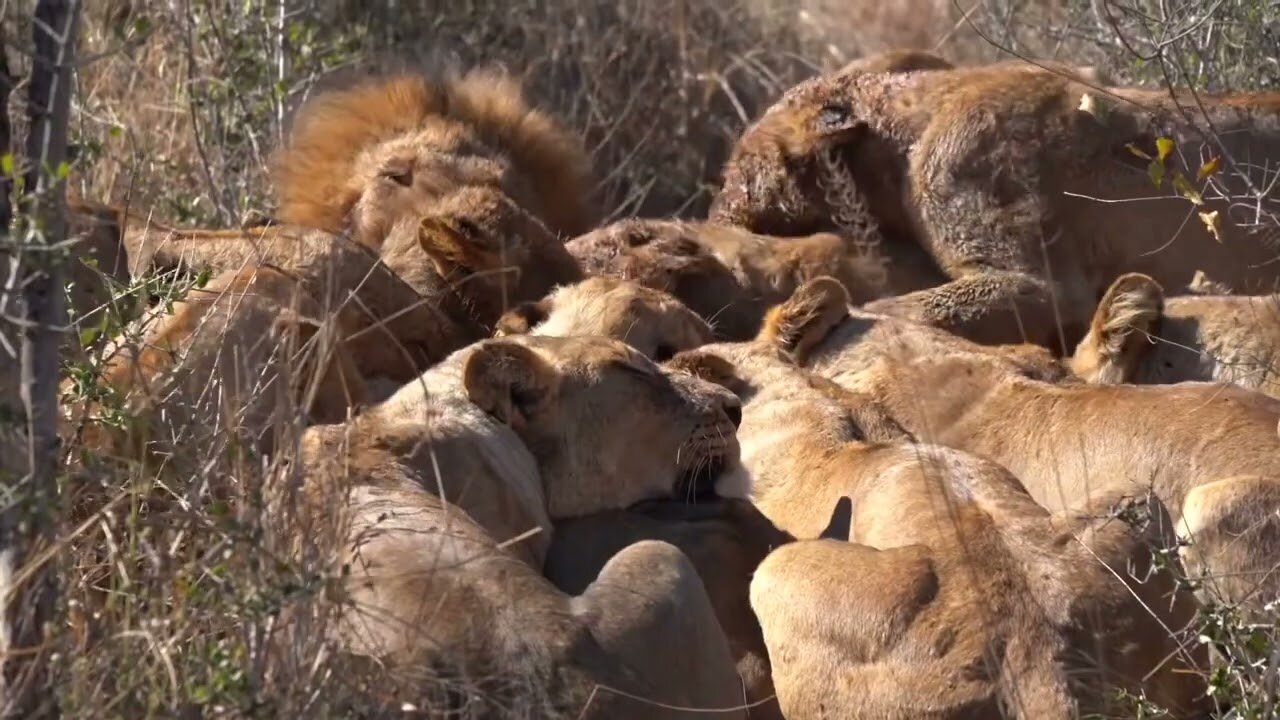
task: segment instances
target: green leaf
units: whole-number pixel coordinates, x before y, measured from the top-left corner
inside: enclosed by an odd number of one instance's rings
[[[8,176],[12,176],[14,169],[14,158],[12,153],[6,153],[2,156],[0,156],[0,170],[3,170],[4,174]]]
[[[1159,137],[1156,141],[1158,160],[1162,163],[1175,148],[1175,143],[1172,139],[1164,137]]]
[[[99,328],[95,327],[89,327],[82,329],[79,333],[79,341],[82,348],[88,347],[100,334]]]
[[[211,278],[211,271],[207,268],[203,268],[197,275],[194,281],[194,287],[198,289],[203,289]]]
[[[70,169],[69,163],[65,161],[61,161],[56,169],[56,178],[60,180],[68,177]]]
[[[1153,159],[1148,166],[1148,175],[1153,185],[1158,188],[1162,186],[1165,170],[1163,164],[1158,160]]]
[[[1220,157],[1214,157],[1202,164],[1197,174],[1197,180],[1202,182],[1209,177],[1217,172],[1220,168]]]

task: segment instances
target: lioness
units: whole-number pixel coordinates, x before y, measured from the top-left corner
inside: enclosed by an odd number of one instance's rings
[[[744,133],[726,167],[723,190],[714,201],[709,218],[758,232],[792,237],[832,229],[882,246],[892,269],[900,253],[910,259],[922,249],[950,280],[938,287],[872,303],[867,309],[926,321],[982,342],[1038,342],[1066,355],[1085,332],[1095,302],[1119,273],[1139,270],[1170,286],[1186,284],[1198,268],[1244,292],[1273,292],[1280,277],[1275,261],[1280,240],[1279,203],[1272,197],[1253,202],[1256,189],[1271,187],[1260,169],[1280,153],[1280,94],[1200,96],[1214,140],[1191,120],[1202,117],[1195,99],[1158,90],[1092,87],[1067,73],[1039,72],[998,64],[984,67],[902,73],[849,72],[811,79],[791,89]],[[1204,182],[1173,183],[1175,172],[1194,179],[1203,167]],[[1191,189],[1205,205],[1197,207],[1178,194]]]
[[[1194,380],[1211,380],[1229,382],[1280,398],[1280,381],[1276,377],[1280,367],[1280,295],[1252,296],[1191,294],[1166,298],[1160,285],[1148,276],[1132,272],[1116,279],[1099,304],[1087,335],[1076,348],[1069,365],[1076,374],[1090,382],[1108,384],[1122,383],[1163,384]]]
[[[495,335],[500,336],[531,333],[537,335],[563,336],[586,335],[601,336],[623,341],[651,359],[662,363],[681,350],[690,349],[712,341],[712,332],[708,324],[670,294],[628,281],[605,277],[594,277],[573,285],[563,286],[538,302],[523,303],[499,318]]]
[[[1137,692],[1183,716],[1197,709],[1205,684],[1182,673],[1205,663],[1203,648],[1183,652],[1168,629],[1184,629],[1194,618],[1197,605],[1186,590],[1177,595],[1170,574],[1145,575],[1152,553],[1143,538],[1116,519],[1051,515],[1035,502],[1009,472],[988,460],[939,446],[874,442],[827,385],[796,366],[769,333],[759,342],[710,345],[678,355],[668,364],[726,384],[744,403],[739,433],[752,501],[781,528],[800,538],[819,538],[841,496],[853,499],[847,542],[801,542],[783,546],[767,558],[752,581],[751,603],[762,625],[782,712],[788,718],[861,717],[892,718],[1065,718],[1108,710],[1116,686]],[[788,337],[803,329],[776,326],[771,331]]]
[[[545,703],[532,714],[578,713],[589,703],[595,717],[651,717],[664,715],[662,704],[696,708],[729,708],[742,704],[742,692],[725,639],[692,567],[676,550],[660,542],[634,545],[613,558],[582,596],[571,599],[553,590],[539,574],[550,538],[552,521],[623,507],[648,498],[709,496],[720,472],[735,465],[737,399],[717,386],[661,369],[624,344],[601,338],[522,337],[484,341],[459,351],[379,405],[343,425],[315,426],[304,435],[301,465],[306,484],[303,528],[334,516],[334,493],[350,485],[349,523],[339,530],[344,548],[337,560],[351,569],[347,586],[355,602],[343,621],[342,639],[352,651],[385,659],[395,668],[423,668],[439,677],[497,682],[494,693],[465,692],[461,698],[501,705],[505,696],[540,696]],[[629,431],[617,431],[624,417]]]
[[[336,231],[349,228],[358,241],[378,249],[396,222],[430,214],[436,202],[464,187],[489,187],[507,196],[558,235],[570,237],[587,231],[595,223],[595,210],[588,206],[590,167],[582,145],[547,114],[528,105],[517,82],[502,73],[475,70],[459,77],[433,78],[405,75],[376,78],[349,88],[317,93],[297,111],[287,142],[272,158],[271,173],[277,196],[279,221]]]
[[[883,270],[870,247],[861,252],[848,247],[840,237],[826,232],[803,238],[780,239],[753,234],[737,228],[706,223],[669,220],[631,219],[620,221],[569,241],[565,246],[588,274],[624,278],[671,293],[708,321],[721,339],[746,339],[753,336],[767,307],[784,300],[800,283],[823,274],[839,278],[853,297],[868,300],[888,293],[928,287],[935,277],[926,275],[915,284],[890,288],[882,286]]]
[[[1186,556],[1189,569],[1204,578],[1206,592],[1257,607],[1277,597],[1280,581],[1272,567],[1280,551],[1279,402],[1254,392],[1223,384],[1187,383],[1165,386],[1103,386],[1074,382],[1046,382],[1045,369],[1021,356],[977,344],[907,320],[850,310],[841,285],[829,278],[808,284],[771,316],[770,328],[808,367],[843,386],[873,398],[884,411],[921,441],[937,443],[990,458],[1014,472],[1037,502],[1056,512],[1118,492],[1153,492],[1169,510],[1179,536],[1192,542]]]

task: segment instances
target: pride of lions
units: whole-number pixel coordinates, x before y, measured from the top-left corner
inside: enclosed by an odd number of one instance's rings
[[[1280,94],[1197,96],[1112,86],[1094,69],[1021,61],[961,68],[924,52],[898,52],[865,59],[793,87],[741,134],[707,220],[628,219],[602,226],[584,145],[500,73],[378,77],[312,97],[271,165],[277,208],[271,222],[227,230],[173,228],[81,201],[72,207],[80,224],[112,227],[126,277],[182,268],[212,278],[169,309],[140,317],[111,347],[101,382],[126,407],[128,426],[98,424],[101,396],[73,408],[68,420],[98,451],[146,460],[182,452],[181,424],[198,424],[266,453],[294,453],[282,475],[266,481],[273,529],[305,547],[333,537],[326,559],[345,588],[342,614],[321,631],[352,662],[375,661],[384,694],[434,716],[647,718],[674,717],[931,719],[1120,717],[1139,698],[1184,719],[1213,711],[1206,682],[1226,649],[1196,639],[1207,602],[1258,616],[1280,597],[1280,305],[1280,196],[1238,200],[1280,156]],[[1148,172],[1157,153],[1166,177],[1194,178],[1195,198]],[[305,431],[287,447],[282,432],[301,407]]]

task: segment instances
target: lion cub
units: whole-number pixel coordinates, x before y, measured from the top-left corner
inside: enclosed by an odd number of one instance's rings
[[[782,529],[802,539],[818,538],[830,524],[831,510],[846,495],[853,503],[844,542],[804,540],[776,549],[755,572],[750,600],[763,629],[782,712],[788,718],[1065,718],[1107,710],[1117,687],[1137,692],[1183,716],[1195,710],[1205,684],[1182,671],[1204,664],[1203,649],[1183,651],[1166,628],[1183,629],[1194,619],[1197,603],[1166,574],[1143,575],[1152,563],[1147,539],[1118,520],[1074,514],[1052,515],[1035,502],[1008,471],[988,460],[944,447],[874,439],[879,435],[849,412],[857,397],[837,398],[838,391],[796,366],[785,351],[822,316],[809,312],[776,317],[759,342],[712,345],[678,355],[669,364],[726,385],[744,401],[739,433],[745,477],[721,480],[722,490],[749,488],[753,502]],[[1108,567],[1136,568],[1134,576],[1114,574]]]
[[[1100,301],[1087,335],[1077,347],[1070,363],[1072,371],[1089,382],[1105,384],[1121,383],[1164,384],[1195,380],[1227,381],[1280,399],[1280,295],[1242,296],[1223,294],[1199,294],[1165,297],[1162,287],[1147,275],[1132,273],[1118,277]]]
[[[735,467],[737,399],[718,386],[662,369],[621,343],[601,338],[523,337],[484,341],[457,352],[388,399],[345,424],[311,427],[303,438],[301,464],[305,488],[302,519],[282,515],[299,504],[280,497],[281,528],[317,535],[335,519],[340,545],[334,565],[351,568],[345,583],[353,601],[341,624],[340,638],[350,651],[383,659],[399,671],[416,669],[455,682],[503,679],[493,695],[478,689],[459,696],[502,703],[509,692],[526,699],[545,694],[545,706],[531,708],[532,715],[589,712],[592,717],[684,717],[684,713],[665,714],[659,704],[719,710],[741,705],[741,690],[725,638],[692,567],[678,551],[664,543],[642,543],[617,554],[577,599],[556,592],[540,574],[552,532],[550,523],[654,499],[708,497],[720,473]]]

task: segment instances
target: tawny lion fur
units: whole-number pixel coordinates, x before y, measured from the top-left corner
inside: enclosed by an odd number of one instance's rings
[[[363,377],[346,343],[356,328],[352,312],[328,311],[295,277],[274,267],[251,266],[223,273],[174,304],[171,311],[156,310],[136,321],[128,332],[104,346],[99,392],[108,394],[106,400],[91,392],[73,409],[67,432],[83,432],[86,446],[120,455],[144,456],[154,451],[165,453],[194,442],[239,440],[263,449],[272,448],[276,432],[300,418],[314,422],[339,422],[366,398]],[[98,415],[118,404],[129,425],[123,431],[99,420]]]
[[[1160,285],[1147,275],[1133,273],[1118,277],[1100,301],[1087,335],[1077,347],[1070,363],[1073,371],[1088,382],[1103,383],[1167,384],[1188,381],[1227,381],[1280,399],[1280,295],[1250,296],[1223,294],[1196,294],[1166,297]]]
[[[239,267],[246,263],[271,263],[307,277],[328,281],[336,293],[353,295],[372,317],[391,326],[396,338],[384,338],[383,347],[395,347],[396,342],[428,344],[432,362],[471,342],[490,335],[501,313],[523,301],[540,299],[555,286],[580,280],[582,272],[558,239],[504,195],[490,188],[464,187],[435,203],[431,215],[395,226],[377,253],[339,234],[332,235],[288,225],[229,230],[178,229],[138,219],[123,237],[134,275],[153,269],[181,268],[216,272]],[[428,367],[420,364],[410,375],[394,378],[403,382]]]
[[[575,284],[562,286],[540,301],[524,303],[502,316],[497,325],[495,336],[523,334],[558,336],[588,335],[606,337],[623,341],[651,359],[662,362],[680,351],[693,348],[712,341],[713,335],[708,324],[677,299],[668,293],[631,282],[608,277],[592,277]]]
[[[1201,164],[1222,153],[1216,142],[1207,141],[1195,100],[1181,93],[1174,101],[1166,91],[1093,86],[1077,74],[1027,70],[1001,63],[992,66],[898,73],[847,72],[811,79],[791,89],[744,133],[726,167],[723,190],[713,203],[710,219],[773,235],[798,236],[831,229],[882,248],[891,269],[906,261],[914,269],[922,252],[950,281],[930,289],[880,301],[869,308],[935,324],[983,342],[1035,341],[1065,354],[1084,334],[1096,300],[1122,272],[1142,272],[1169,286],[1186,285],[1197,268],[1245,293],[1272,292],[1280,279],[1276,200],[1262,199],[1260,223],[1251,202],[1228,204],[1205,182],[1198,183],[1206,204],[1196,208],[1170,185],[1175,171],[1195,181]],[[1280,156],[1280,93],[1200,96],[1214,129],[1232,157],[1247,158],[1246,173]],[[1174,139],[1177,149],[1165,161],[1165,181],[1154,188],[1145,161],[1130,148],[1154,155],[1158,137]],[[1224,158],[1212,182],[1235,199],[1247,195],[1244,181]],[[1215,212],[1218,240],[1194,212]],[[1267,187],[1266,179],[1249,175],[1254,187]]]
[[[789,303],[770,319],[777,324],[796,314],[823,318],[809,325],[796,345],[807,366],[845,387],[873,398],[890,417],[921,441],[941,444],[991,459],[1012,470],[1038,503],[1055,512],[1088,504],[1115,492],[1154,493],[1168,510],[1178,535],[1192,543],[1183,553],[1192,575],[1204,575],[1204,592],[1256,608],[1280,595],[1280,581],[1271,570],[1280,548],[1280,478],[1275,474],[1280,462],[1280,401],[1228,384],[1187,382],[1169,386],[1093,385],[1080,382],[1050,382],[1052,370],[1025,363],[1025,357],[974,344],[940,330],[901,319],[858,311],[841,312],[847,301],[829,278],[797,291],[798,314]]]
[[[706,493],[716,479],[716,468],[732,468],[738,453],[728,412],[738,401],[721,388],[683,374],[664,371],[622,343],[600,338],[523,337],[484,341],[457,352],[388,399],[344,425],[315,426],[304,436],[301,462],[305,479],[304,518],[280,519],[289,528],[320,527],[342,516],[336,564],[351,567],[347,587],[354,600],[338,634],[348,651],[381,659],[394,671],[414,670],[457,681],[486,676],[505,681],[494,693],[478,692],[476,702],[545,701],[526,714],[601,717],[687,717],[644,702],[597,690],[596,683],[658,703],[718,710],[741,705],[741,690],[729,648],[693,567],[677,550],[663,543],[642,543],[624,550],[606,564],[598,579],[575,599],[556,591],[540,574],[554,521],[625,507],[638,501]],[[299,504],[279,502],[282,511]]]
[[[441,300],[443,281],[436,283],[436,294],[424,296],[402,278],[432,263],[421,247],[415,256],[407,250],[379,255],[339,234],[286,225],[229,230],[212,230],[177,228],[135,218],[123,236],[132,275],[141,276],[154,271],[182,270],[217,275],[263,264],[282,269],[297,278],[318,302],[331,309],[348,308],[355,324],[351,351],[355,362],[366,377],[380,376],[399,384],[408,381],[456,349],[471,341],[476,332],[465,325],[470,320],[462,313],[446,314],[453,306]],[[407,238],[392,237],[394,247],[417,245],[418,233],[410,231]]]
[[[466,185],[496,186],[547,225],[553,233],[568,237],[587,231],[596,221],[590,202],[590,166],[580,141],[565,131],[552,117],[528,104],[517,81],[499,72],[475,70],[459,77],[432,78],[416,75],[401,75],[374,79],[347,89],[319,93],[298,110],[286,145],[273,156],[271,167],[281,221],[336,231],[350,227],[361,242],[377,247],[391,226],[403,215],[424,212],[436,200]]]
[[[621,511],[604,512],[555,524],[555,534],[545,569],[546,576],[562,590],[571,594],[581,593],[617,553],[643,539],[670,542],[689,558],[703,583],[727,640],[743,682],[752,720],[780,719],[768,655],[758,621],[750,606],[749,587],[753,573],[770,551],[795,539],[775,527],[748,500],[727,498],[693,504],[682,500],[652,501]]]
[[[849,248],[841,238],[831,233],[818,233],[808,237],[782,239],[759,235],[733,227],[700,222],[669,220],[630,219],[620,221],[569,241],[566,246],[588,274],[619,277],[671,293],[710,323],[720,338],[742,340],[753,336],[766,309],[790,296],[791,291],[810,278],[826,275],[838,277],[855,299],[866,300],[930,286],[936,277],[932,274],[909,281],[906,273],[898,273],[899,286],[889,287],[884,284],[885,271],[873,248]]]
[[[1108,710],[1117,686],[1137,691],[1182,717],[1193,714],[1204,686],[1182,672],[1204,666],[1203,648],[1183,655],[1164,627],[1181,628],[1192,622],[1198,605],[1185,589],[1170,603],[1174,580],[1168,573],[1140,582],[1114,575],[1107,567],[1145,568],[1152,554],[1146,539],[1120,521],[1071,513],[1052,515],[1035,502],[1008,471],[985,459],[940,446],[875,441],[833,394],[792,362],[778,337],[804,337],[804,328],[788,328],[751,343],[710,345],[677,356],[670,364],[722,381],[744,401],[739,435],[753,503],[780,528],[802,539],[773,552],[754,574],[750,600],[763,629],[782,712],[788,718],[1071,718]],[[844,496],[853,501],[841,540],[812,540],[832,531],[831,511]],[[820,315],[806,314],[779,322],[823,323]]]
[[[953,63],[931,52],[917,49],[895,49],[853,60],[840,69],[837,73],[876,72],[895,73],[928,70],[948,70],[956,67]],[[1014,68],[1073,75],[1086,82],[1097,84],[1109,83],[1109,76],[1093,66],[1078,66],[1047,59],[1027,59],[1017,58],[998,61],[987,66]]]

